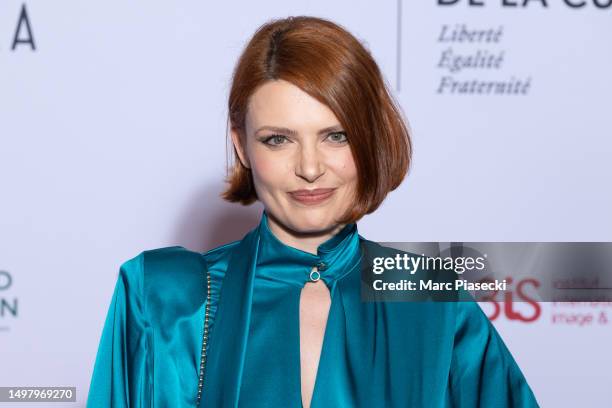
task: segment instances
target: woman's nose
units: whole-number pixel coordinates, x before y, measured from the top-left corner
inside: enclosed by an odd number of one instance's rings
[[[319,152],[316,146],[302,146],[299,153],[295,171],[296,175],[310,182],[316,181],[325,171],[325,166],[321,156],[321,152]]]

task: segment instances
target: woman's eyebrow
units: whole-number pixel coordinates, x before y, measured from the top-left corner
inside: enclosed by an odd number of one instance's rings
[[[269,130],[275,132],[286,134],[291,136],[295,136],[299,133],[292,129],[281,127],[264,125],[257,129],[255,133],[256,134],[264,130]],[[330,126],[322,129],[318,131],[318,135],[327,134],[325,133],[333,132],[342,131],[342,126],[338,125],[333,125],[335,126]]]

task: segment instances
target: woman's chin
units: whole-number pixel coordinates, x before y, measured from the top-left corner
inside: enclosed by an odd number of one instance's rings
[[[317,209],[319,210],[309,209],[311,210],[295,212],[292,217],[291,222],[296,232],[305,233],[309,233],[326,232],[335,227],[336,225],[334,221],[335,217],[329,211],[329,209]]]

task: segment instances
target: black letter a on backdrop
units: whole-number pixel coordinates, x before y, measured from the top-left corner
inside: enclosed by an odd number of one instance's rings
[[[15,50],[17,44],[30,44],[32,50],[36,50],[28,16],[26,11],[25,4],[23,4],[22,7],[12,44],[11,50]],[[22,24],[24,24],[27,30],[27,37],[23,38],[18,38],[21,31]]]

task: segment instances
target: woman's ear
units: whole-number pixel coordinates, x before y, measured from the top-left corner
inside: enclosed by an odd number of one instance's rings
[[[246,143],[245,136],[242,131],[234,127],[231,127],[231,136],[234,147],[237,154],[242,165],[246,168],[250,169],[250,164],[247,157],[246,152]]]

